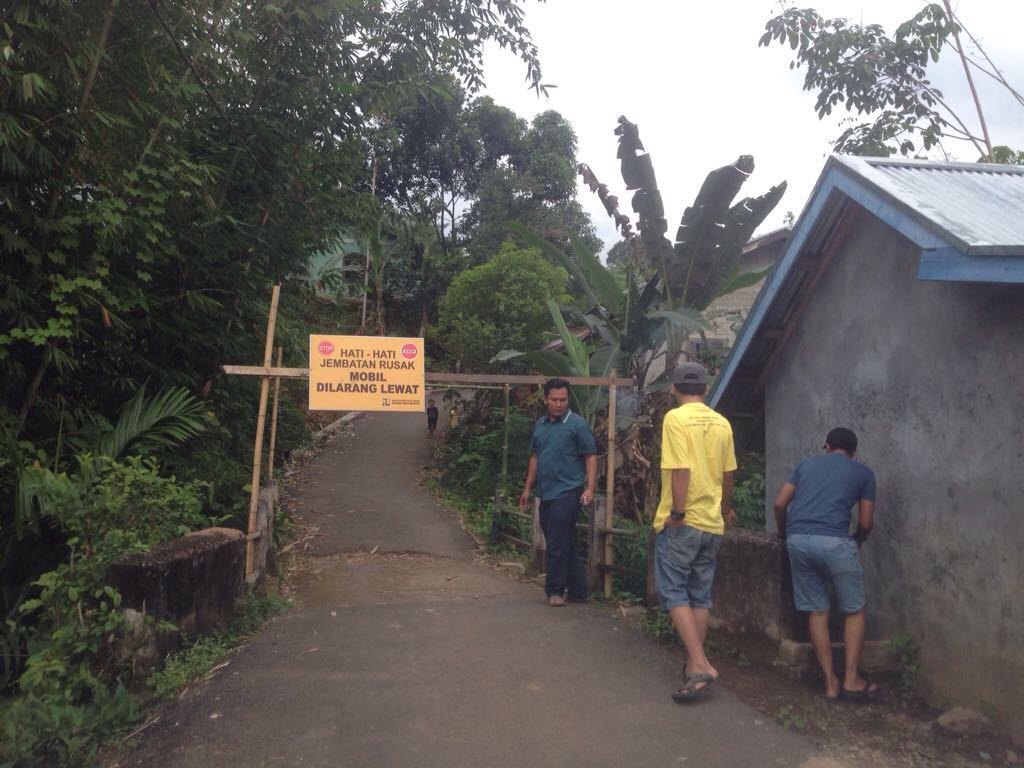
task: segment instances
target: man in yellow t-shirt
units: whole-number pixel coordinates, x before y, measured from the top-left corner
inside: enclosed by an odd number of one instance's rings
[[[708,629],[712,587],[717,556],[725,526],[724,519],[731,501],[736,464],[732,431],[729,422],[702,402],[707,386],[707,371],[698,363],[686,362],[676,366],[673,372],[673,393],[678,406],[666,414],[663,422],[661,450],[661,497],[653,524],[655,532],[655,583],[663,609],[667,611],[688,652],[685,686],[672,694],[675,701],[686,701],[704,694],[718,677],[703,649]]]

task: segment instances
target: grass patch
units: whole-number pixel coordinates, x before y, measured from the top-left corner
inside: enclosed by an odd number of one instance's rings
[[[286,598],[276,594],[259,594],[253,593],[241,601],[233,617],[226,627],[211,634],[200,637],[191,645],[168,656],[162,669],[156,672],[149,678],[148,683],[159,696],[172,696],[183,687],[203,678],[212,668],[263,627],[271,617],[285,610],[290,604]]]
[[[641,626],[643,633],[661,642],[679,642],[678,637],[670,616],[666,611],[658,610],[648,610],[647,614],[642,621]]]

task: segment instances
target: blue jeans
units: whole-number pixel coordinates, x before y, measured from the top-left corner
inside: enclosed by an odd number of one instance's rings
[[[827,587],[830,583],[835,590],[839,612],[846,614],[858,613],[865,605],[865,597],[862,568],[857,557],[857,544],[852,538],[807,534],[795,534],[787,537],[786,543],[791,565],[795,604],[799,611],[829,611],[830,603]]]
[[[689,606],[693,608],[712,608],[711,592],[717,556],[723,537],[686,525],[664,527],[657,535],[655,542],[655,580],[656,590],[663,609],[667,611],[680,606]]]
[[[584,600],[587,596],[587,590],[585,568],[575,548],[575,526],[581,506],[580,499],[582,487],[558,497],[541,501],[539,513],[546,544],[546,566],[545,591],[547,595],[563,596],[567,589],[570,600]]]

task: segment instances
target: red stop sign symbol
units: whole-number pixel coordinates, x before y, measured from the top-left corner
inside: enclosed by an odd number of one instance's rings
[[[322,355],[326,355],[330,354],[334,351],[334,347],[333,343],[327,340],[323,340],[318,343],[318,350]]]
[[[418,349],[416,345],[411,343],[406,343],[401,349],[401,353],[405,359],[411,359],[416,357],[418,353]]]

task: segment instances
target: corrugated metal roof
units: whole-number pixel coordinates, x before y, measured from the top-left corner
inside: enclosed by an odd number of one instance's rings
[[[879,158],[834,157],[836,161],[850,169],[918,217],[925,225],[969,255],[1024,255],[1024,167],[989,164],[899,160]]]

